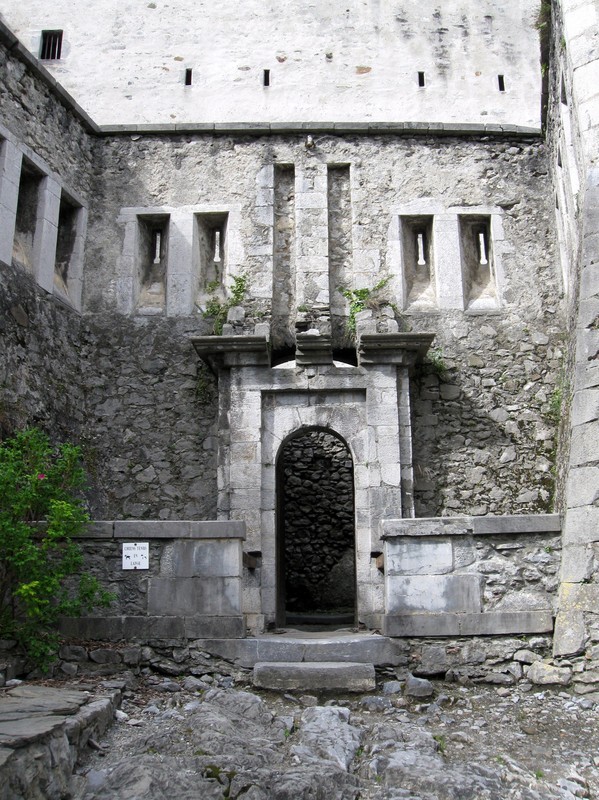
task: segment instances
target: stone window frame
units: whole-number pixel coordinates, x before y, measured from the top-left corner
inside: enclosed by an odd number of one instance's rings
[[[228,288],[230,276],[241,274],[245,263],[245,255],[241,237],[241,206],[234,204],[200,204],[174,207],[169,205],[125,207],[121,209],[116,221],[122,230],[122,241],[120,257],[117,262],[117,312],[126,315],[142,316],[159,313],[168,317],[189,316],[202,310],[201,306],[198,246],[196,229],[198,216],[205,215],[227,216],[226,251],[226,268],[223,277],[223,287]],[[168,217],[168,250],[166,264],[165,306],[159,309],[138,308],[140,267],[138,251],[139,221],[153,217]]]
[[[389,287],[397,299],[397,305],[406,313],[437,313],[443,310],[461,310],[468,314],[499,312],[504,303],[503,292],[505,281],[503,266],[503,254],[506,248],[506,243],[503,228],[503,212],[498,206],[445,206],[429,199],[418,199],[392,208],[387,243],[387,262],[391,279]],[[488,217],[492,247],[496,297],[493,302],[477,303],[468,303],[464,289],[464,270],[460,234],[460,217]],[[410,227],[403,222],[420,217],[425,218],[432,217],[431,277],[434,282],[435,304],[427,307],[417,306],[411,308],[408,299],[408,289],[405,277],[403,231]]]
[[[48,164],[29,147],[18,140],[10,131],[0,124],[0,204],[2,224],[0,228],[0,261],[10,264],[12,259],[21,172],[23,161],[27,161],[41,176],[39,197],[36,214],[37,219],[34,240],[32,272],[38,286],[75,309],[81,312],[84,255],[88,216],[88,207],[83,197],[50,168]],[[70,204],[78,209],[75,241],[69,266],[67,295],[55,285],[54,279],[61,196],[65,197]]]

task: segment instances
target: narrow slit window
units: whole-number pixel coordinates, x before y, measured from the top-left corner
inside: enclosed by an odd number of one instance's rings
[[[270,70],[268,69],[264,69],[263,72],[263,86],[265,87],[269,87],[270,85]]]
[[[402,216],[400,220],[402,244],[402,260],[403,306],[408,307],[425,309],[434,308],[436,301],[436,295],[433,256],[433,217],[429,215],[424,216]]]
[[[42,31],[40,54],[40,60],[58,60],[61,58],[63,31],[61,30],[46,30],[48,31]]]
[[[563,74],[561,78],[560,89],[560,100],[561,104],[568,106],[568,102],[565,84]]]
[[[137,305],[142,313],[158,313],[165,308],[166,303],[167,275],[170,216],[165,214],[138,215],[138,251],[137,258],[139,279]]]
[[[196,294],[201,303],[205,302],[215,295],[220,299],[224,299],[226,292],[227,260],[227,234],[228,212],[208,212],[195,214],[194,243],[194,273],[196,277]]]
[[[505,92],[505,82],[504,75],[500,74],[498,76],[498,87],[500,92]]]
[[[192,78],[193,72],[191,68],[187,68],[185,71],[185,86],[191,86],[192,84]]]
[[[491,217],[463,215],[459,219],[461,244],[462,274],[463,282],[465,307],[469,309],[480,309],[497,307],[498,301],[491,230]]]
[[[484,266],[488,266],[488,247],[487,234],[486,227],[478,232],[479,265]]]
[[[155,230],[153,233],[153,264],[160,264],[161,258],[162,230]]]
[[[425,232],[420,231],[416,233],[417,245],[417,252],[418,256],[417,261],[417,266],[426,266],[425,249]]]
[[[425,85],[425,73],[419,70],[418,75],[418,86],[420,87],[424,87]]]

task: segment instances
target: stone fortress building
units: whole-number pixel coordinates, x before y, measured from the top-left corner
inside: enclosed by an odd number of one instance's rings
[[[599,229],[597,5],[589,0],[454,1],[361,0],[275,3],[139,2],[82,4],[4,1],[1,18],[0,147],[1,424],[5,433],[29,423],[84,445],[94,523],[84,541],[89,566],[118,596],[103,616],[64,621],[65,633],[99,639],[192,642],[224,652],[272,628],[317,621],[381,630],[393,645],[442,636],[467,663],[469,638],[553,637],[553,653],[592,679],[599,664],[597,480]],[[148,567],[123,570],[122,543],[148,543]]]

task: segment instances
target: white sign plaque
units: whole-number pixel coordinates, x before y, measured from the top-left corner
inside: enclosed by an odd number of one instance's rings
[[[138,542],[136,543],[123,543],[122,548],[122,566],[124,570],[149,569],[149,542]]]

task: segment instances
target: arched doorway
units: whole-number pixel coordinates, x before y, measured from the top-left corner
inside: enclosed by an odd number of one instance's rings
[[[347,444],[338,436],[326,430],[311,427],[295,433],[282,444],[277,458],[277,539],[278,625],[306,624],[337,625],[354,624],[356,616],[356,584],[353,459]]]

